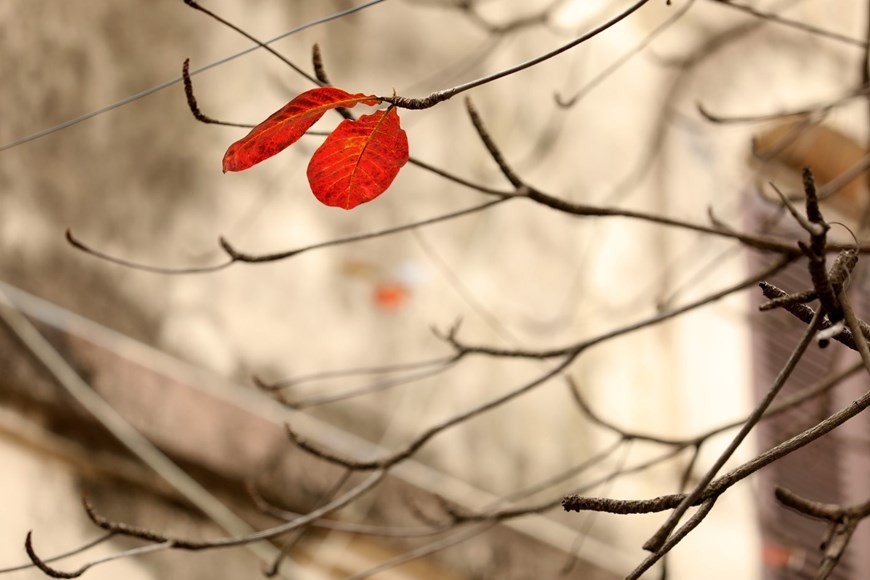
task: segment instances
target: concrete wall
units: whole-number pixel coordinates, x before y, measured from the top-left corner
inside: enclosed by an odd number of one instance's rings
[[[422,231],[309,253],[279,264],[234,267],[208,276],[166,277],[120,268],[73,251],[62,239],[65,227],[102,250],[160,266],[200,265],[221,262],[216,237],[223,234],[245,252],[270,252],[403,223],[481,201],[478,195],[408,166],[382,198],[348,213],[319,205],[309,192],[303,169],[318,140],[308,140],[245,173],[221,175],[220,155],[244,130],[198,124],[188,113],[180,84],[45,138],[0,153],[0,277],[225,376],[247,381],[253,372],[270,379],[303,373],[427,358],[450,352],[429,332],[463,318],[462,337],[473,343],[548,348],[588,337],[653,313],[657,301],[677,305],[743,277],[746,259],[723,242],[622,220],[576,220],[521,201]],[[697,100],[721,113],[770,112],[836,96],[855,84],[859,50],[770,25],[701,56],[708,38],[748,20],[714,3],[699,0],[690,13],[655,44],[569,111],[554,107],[554,92],[568,96],[684,5],[656,2],[600,38],[528,72],[479,88],[470,94],[508,159],[529,183],[570,200],[625,206],[704,222],[708,206],[738,225],[751,127],[712,127],[696,114]],[[0,93],[0,145],[176,77],[186,56],[195,69],[251,44],[178,1],[58,3],[7,0],[0,8],[0,50],[9,64]],[[750,396],[744,298],[736,297],[676,321],[588,351],[571,370],[597,408],[621,425],[668,435],[686,435],[746,413]],[[310,45],[320,42],[333,81],[347,90],[417,96],[532,58],[616,11],[612,3],[566,2],[550,21],[557,33],[534,27],[510,36],[488,52],[486,35],[452,9],[393,0],[335,24],[313,28],[275,45],[298,64],[308,67]],[[583,459],[609,441],[580,417],[562,384],[554,382],[433,442],[422,451],[424,460],[493,493],[506,493]],[[389,447],[399,447],[420,429],[516,386],[546,366],[538,363],[469,361],[451,375],[311,412]],[[261,50],[194,77],[196,93],[204,113],[229,121],[258,122],[310,85]],[[726,579],[757,574],[758,550],[748,485],[724,497],[709,520],[674,554],[673,578],[693,578],[699,569]],[[501,187],[505,183],[483,149],[458,98],[432,110],[402,113],[413,155],[479,182]],[[349,4],[345,2],[220,2],[208,6],[263,39]],[[591,535],[628,553],[616,567],[632,566],[659,518],[622,519],[597,517]],[[842,0],[836,12],[815,1],[797,3],[788,15],[860,38],[860,3]],[[673,491],[680,463],[596,491],[613,497],[646,497]],[[404,282],[411,292],[400,309],[387,312],[372,299],[379,284]],[[484,4],[486,17],[507,20],[537,5],[527,2]],[[864,117],[856,108],[832,114],[831,123],[860,133]],[[300,387],[295,396],[320,394],[361,384],[357,381]],[[652,150],[658,162],[629,188],[621,188]],[[692,55],[697,63],[680,70],[673,64]],[[638,460],[651,450],[637,447],[629,459]],[[25,459],[20,473],[42,468]],[[70,485],[44,491],[60,498]]]

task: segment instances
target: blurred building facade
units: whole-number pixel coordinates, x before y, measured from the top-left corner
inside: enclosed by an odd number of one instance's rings
[[[727,242],[620,220],[576,220],[520,202],[415,232],[309,253],[280,264],[233,268],[206,276],[159,276],[114,266],[72,250],[62,236],[67,228],[100,250],[162,266],[211,265],[223,259],[215,240],[222,234],[246,251],[268,253],[429,217],[480,201],[477,195],[409,166],[381,199],[347,213],[320,206],[309,193],[304,168],[317,142],[306,140],[247,174],[221,175],[222,150],[244,130],[198,124],[190,115],[180,83],[40,140],[0,152],[0,280],[237,382],[249,383],[252,373],[267,379],[443,356],[448,350],[428,329],[446,329],[462,317],[461,336],[473,343],[548,348],[587,338],[728,285],[746,275],[746,257]],[[696,112],[698,100],[717,112],[776,111],[830,98],[852,87],[856,49],[770,23],[757,27],[750,17],[701,0],[638,57],[566,110],[554,105],[555,94],[565,102],[686,5],[655,3],[590,43],[522,74],[480,88],[470,95],[509,161],[530,184],[573,201],[628,207],[702,222],[708,207],[735,224],[745,219],[746,149],[756,127],[714,127]],[[20,0],[0,6],[0,52],[15,65],[0,95],[0,142],[5,143],[177,77],[186,56],[194,69],[249,47],[251,42],[176,1],[127,6],[110,1],[73,5]],[[333,83],[352,91],[419,96],[525,61],[623,9],[608,2],[564,2],[542,23],[498,36],[451,4],[391,1],[350,17],[298,33],[275,46],[306,68],[313,42],[320,44]],[[745,414],[768,371],[753,372],[747,297],[733,296],[709,308],[588,351],[570,371],[585,393],[611,420],[634,430],[685,437]],[[577,410],[563,386],[550,385],[450,433],[422,451],[421,463],[498,498],[591,456],[611,442]],[[423,428],[500,394],[541,371],[538,361],[497,364],[472,359],[452,375],[350,401],[313,407],[305,413],[391,450],[400,447]],[[760,578],[762,553],[754,505],[767,505],[769,488],[746,485],[725,495],[712,516],[673,555],[673,578],[695,578],[699,569],[723,578]],[[310,85],[272,57],[259,51],[194,76],[194,89],[203,112],[230,122],[257,122]],[[414,156],[494,187],[503,183],[456,98],[432,110],[402,114]],[[562,551],[571,552],[578,531],[588,535],[577,552],[593,569],[625,574],[645,555],[639,547],[662,520],[560,517]],[[263,39],[350,5],[346,2],[239,3],[220,1],[208,6]],[[673,492],[686,462],[679,462],[599,487],[592,493],[633,499]],[[789,16],[860,37],[857,1],[832,12],[819,1],[796,2]],[[509,568],[510,558],[490,543],[448,553],[469,576]],[[482,18],[498,25],[546,8],[545,2],[479,2]],[[15,530],[28,529],[41,501],[30,481],[14,487],[22,518]],[[303,399],[359,386],[345,381],[298,388],[290,395]],[[830,116],[845,135],[860,116],[854,108]],[[43,492],[75,506],[76,477],[66,487]],[[624,461],[640,461],[657,451],[638,445]],[[719,437],[702,456],[701,466],[728,442]],[[21,546],[0,546],[4,558],[18,560]],[[765,426],[762,442],[781,436]],[[737,460],[751,458],[753,449],[740,449]],[[709,545],[730,546],[721,558]]]

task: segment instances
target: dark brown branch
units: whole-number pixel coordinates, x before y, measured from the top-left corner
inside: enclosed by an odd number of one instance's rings
[[[870,501],[863,502],[852,506],[844,506],[837,504],[824,503],[807,499],[783,487],[777,486],[775,492],[776,499],[785,506],[808,517],[835,522],[845,517],[861,519],[870,516]]]
[[[413,165],[453,182],[483,194],[501,197],[509,197],[516,194],[512,192],[500,190],[477,184],[416,158],[411,157],[408,162]],[[204,123],[243,128],[253,128],[256,124],[245,124],[228,122],[215,119],[202,113],[198,106],[194,93],[192,82],[189,75],[183,75],[188,107],[194,117]],[[338,108],[337,110],[345,119],[354,119],[353,115],[347,108]],[[308,130],[304,135],[311,136],[327,136],[331,132]],[[324,63],[320,62],[321,68]],[[318,59],[320,54],[318,49]]]
[[[415,453],[438,434],[498,407],[536,388],[562,373],[576,357],[577,353],[566,357],[553,368],[545,372],[537,378],[485,403],[473,407],[435,425],[430,427],[400,450],[377,460],[360,461],[340,456],[311,444],[294,432],[288,424],[287,429],[289,438],[303,450],[323,460],[346,468],[360,471],[387,470],[393,466],[412,457]]]
[[[506,201],[511,198],[499,198],[478,205],[426,219],[376,231],[326,241],[287,251],[257,255],[245,253],[237,250],[223,236],[219,240],[220,246],[234,262],[257,263],[264,263],[278,261],[293,257],[307,252],[324,248],[348,244],[386,236],[438,223],[473,214],[490,208]]]
[[[763,453],[754,459],[733,470],[712,483],[709,488],[708,496],[718,495],[739,481],[749,476],[772,463],[826,435],[853,417],[861,413],[870,406],[870,391],[841,410],[822,421]]]
[[[532,505],[494,509],[477,513],[470,513],[464,517],[464,522],[504,521],[533,514],[541,514],[561,506],[565,498],[561,496]],[[606,474],[586,483],[575,491],[573,495],[586,493],[601,485],[629,475],[641,472],[661,464],[677,456],[682,451],[674,447],[656,457],[647,460],[627,468],[622,467],[611,470]],[[625,441],[618,441],[615,447],[601,452],[577,466],[551,477],[528,488],[507,496],[502,499],[513,501],[540,491],[545,488],[562,482],[585,470],[592,465],[600,462],[600,456],[609,450],[612,454],[619,447],[624,445]]]
[[[90,566],[87,565],[74,572],[64,572],[51,567],[35,553],[32,543],[32,531],[28,531],[25,540],[25,550],[32,563],[41,571],[48,576],[54,578],[76,578],[82,575]]]
[[[49,558],[44,559],[40,558],[40,561],[46,564],[64,559],[76,555],[80,554],[109,540],[116,535],[113,533],[106,533],[76,548]],[[5,568],[0,568],[0,574],[15,572],[31,568],[36,567],[36,563],[32,563],[18,565]]]
[[[775,492],[775,497],[782,505],[804,516],[830,522],[825,538],[820,547],[823,552],[823,557],[816,579],[823,580],[829,577],[839,562],[859,523],[870,514],[870,501],[851,506],[844,506],[819,502],[807,499],[783,487],[776,487]]]
[[[254,125],[227,122],[214,119],[203,114],[200,110],[194,94],[192,82],[189,70],[189,58],[184,60],[182,70],[182,76],[186,100],[189,109],[197,121],[207,124],[213,124],[232,127],[243,128],[252,128]]]
[[[823,115],[838,107],[848,104],[853,99],[865,96],[870,92],[867,87],[856,91],[852,91],[832,101],[810,105],[802,108],[773,113],[749,115],[733,115],[729,116],[713,113],[701,103],[697,103],[697,109],[700,115],[708,121],[718,124],[732,124],[761,123],[793,117],[807,116],[815,114]]]
[[[363,470],[388,469],[394,465],[410,457],[432,438],[439,433],[451,427],[466,421],[525,393],[557,375],[581,352],[577,351],[568,356],[556,367],[537,379],[483,405],[477,406],[442,423],[432,427],[410,443],[403,449],[380,459],[361,461],[339,456],[306,441],[288,426],[288,435],[300,448],[325,461],[342,466],[348,469]],[[504,517],[514,517],[518,514],[509,511],[504,513]],[[746,286],[753,284],[755,279],[743,285]],[[522,508],[518,511],[525,513],[528,508]],[[730,289],[725,295],[735,291]],[[775,265],[780,268],[786,264]],[[451,331],[451,335],[455,335],[455,331]]]
[[[296,529],[291,532],[290,537],[285,539],[280,548],[271,566],[264,571],[265,577],[274,577],[279,574],[281,565],[286,558],[288,554],[298,543],[302,538],[310,525],[314,524],[313,520],[308,526],[304,526]],[[352,474],[350,470],[345,470],[330,487],[322,492],[317,500],[313,505],[316,507],[320,507],[325,503],[334,499],[349,480]]]
[[[617,434],[624,440],[637,440],[664,445],[684,447],[692,442],[681,439],[659,437],[624,429],[616,426],[603,418],[594,411],[582,395],[573,378],[567,375],[566,380],[568,384],[570,392],[575,402],[590,421],[607,430]]]
[[[316,42],[312,47],[312,63],[315,74],[322,86],[331,85],[323,60],[321,51],[319,46]],[[347,107],[340,107],[334,110],[345,119],[350,120],[356,120],[353,114]]]
[[[483,194],[504,198],[516,196],[514,192],[506,191],[477,184],[416,158],[410,157],[408,163],[430,172],[462,186]]]
[[[845,287],[848,280],[857,264],[859,257],[857,250],[853,249],[841,250],[837,256],[833,265],[828,273],[828,277],[836,292]]]
[[[725,463],[733,454],[749,433],[761,419],[788,379],[812,341],[821,319],[821,315],[817,313],[806,329],[801,339],[765,396],[749,416],[727,447],[721,454],[700,480],[694,489],[669,516],[665,523],[658,530],[644,545],[644,549],[653,552],[660,552],[668,538],[677,526],[682,517],[705,492],[707,487]]]
[[[566,498],[583,498],[583,494],[616,477],[621,477],[640,472],[660,464],[676,456],[686,448],[715,435],[743,424],[743,420],[714,428],[703,434],[687,439],[686,446],[675,446],[661,455],[627,468],[617,470],[587,483]],[[537,493],[546,488],[561,482],[585,470],[615,452],[617,448],[624,444],[625,440],[619,439],[612,445],[577,466],[549,478],[530,487],[504,497],[501,501],[513,500]],[[512,507],[464,515],[464,522],[481,522],[495,520],[505,520],[535,514],[543,513],[562,504],[566,497],[530,506]],[[793,396],[770,410],[767,416],[771,416],[801,403],[826,391],[845,377],[855,372],[861,366],[857,366],[841,373],[837,373]],[[677,504],[686,494],[674,494],[663,501]],[[723,492],[735,481],[729,483],[717,493],[703,499],[707,500]],[[646,501],[655,503],[661,498]],[[764,455],[754,461],[765,460]],[[647,510],[649,506],[643,506],[638,508]],[[732,476],[736,471],[720,479]],[[779,452],[777,447],[770,452]],[[718,485],[718,481],[713,484]]]
[[[838,294],[843,289],[858,261],[857,251],[853,250],[842,250],[837,256],[833,265],[827,274],[827,278],[834,292]],[[814,289],[798,292],[769,300],[759,306],[759,311],[766,311],[778,308],[784,308],[799,304],[806,304],[818,298],[818,291]]]
[[[735,484],[774,462],[826,435],[841,425],[870,407],[870,391],[840,411],[785,441],[711,482],[700,496],[694,500],[693,505],[699,505],[705,501],[719,496]],[[636,500],[650,502],[645,505],[641,504],[633,505],[634,509],[654,512],[653,507],[659,506],[664,511],[671,508],[666,506],[684,501],[687,494],[673,494],[648,500]],[[570,506],[582,506],[586,500],[580,496],[570,495],[562,500]],[[606,506],[611,504],[604,503],[599,505]]]
[[[817,297],[815,290],[806,290],[799,292],[785,295],[779,298],[772,299],[760,305],[758,310],[763,312],[786,307],[798,304],[806,304],[815,300]]]
[[[794,220],[806,231],[812,236],[824,235],[826,231],[825,224],[818,224],[810,220],[801,213],[792,202],[773,182],[769,184],[780,198],[784,207],[788,210]],[[814,184],[812,185],[813,197],[813,202],[817,214],[818,212],[818,198],[816,197]]]
[[[850,302],[848,295],[844,289],[840,289],[838,295],[838,299],[843,309],[844,321],[846,328],[848,328],[855,340],[857,350],[860,354],[861,360],[867,372],[870,373],[870,348],[863,334],[862,322],[856,316]]]
[[[740,426],[745,422],[745,418],[732,421],[695,435],[681,439],[677,438],[668,438],[624,429],[605,419],[595,412],[572,381],[570,386],[572,394],[581,411],[592,421],[603,428],[619,435],[620,440],[633,439],[674,447],[680,450],[690,447],[696,447],[696,452],[691,463],[697,458],[697,451],[704,442],[717,435]],[[863,367],[863,363],[858,362],[841,371],[833,372],[801,390],[779,401],[768,409],[761,420],[768,419],[800,405],[827,392],[846,378],[854,374]],[[692,468],[689,464],[687,471]]]
[[[760,286],[765,297],[771,300],[781,300],[783,304],[782,308],[803,322],[809,323],[815,313],[813,309],[803,304],[797,303],[791,303],[785,299],[791,296],[777,287],[765,282],[760,282]],[[857,351],[857,346],[851,333],[847,328],[842,331],[829,337],[852,349]],[[870,326],[863,322],[858,322],[864,337],[870,339]],[[827,321],[823,321],[820,326],[820,330],[826,330],[833,326]]]
[[[230,258],[228,261],[210,266],[200,267],[172,268],[149,265],[114,256],[92,248],[76,238],[69,229],[66,233],[67,241],[75,248],[100,259],[128,268],[161,274],[174,275],[197,274],[215,272],[226,268],[237,262],[256,263],[266,263],[290,258],[306,252],[387,236],[420,227],[451,220],[485,210],[506,201],[510,197],[504,197],[471,207],[426,219],[376,231],[318,243],[288,251],[262,255],[253,255],[238,251],[223,237],[219,238],[219,245]]]
[[[581,497],[575,495],[565,496],[561,504],[565,511],[590,511],[603,512],[620,515],[656,513],[667,510],[676,508],[682,499],[680,495],[670,495],[648,500],[620,500],[601,498]]]
[[[797,220],[810,236],[810,242],[807,246],[797,242],[808,259],[808,269],[823,312],[832,323],[836,323],[843,319],[842,309],[827,274],[826,262],[827,242],[827,232],[830,226],[826,223],[821,213],[813,175],[809,168],[805,168],[803,172],[803,180],[806,199],[806,217],[808,222]]]
[[[319,44],[315,43],[312,46],[312,65],[316,77],[322,86],[329,86],[331,83],[325,69]]]
[[[517,73],[546,61],[591,39],[619,23],[648,3],[650,0],[639,0],[631,6],[613,18],[592,30],[557,48],[527,61],[503,70],[451,88],[435,92],[423,98],[410,98],[398,96],[386,97],[379,97],[382,101],[390,103],[397,107],[417,110],[430,108],[459,94]]]
[[[97,512],[93,505],[87,497],[83,497],[82,501],[86,514],[93,523],[100,528],[108,532],[134,538],[153,543],[170,543],[175,547],[182,549],[196,549],[196,543],[188,542],[185,540],[172,538],[152,530],[123,523],[112,522]]]
[[[171,548],[171,544],[169,542],[157,544],[152,544],[127,550],[119,553],[96,559],[86,563],[73,571],[62,571],[50,566],[36,554],[32,544],[32,532],[28,532],[25,541],[25,550],[28,556],[37,568],[47,575],[54,578],[76,578],[81,576],[88,570],[98,565],[122,558],[139,556]]]
[[[453,524],[437,524],[424,527],[395,527],[361,524],[343,521],[335,519],[324,518],[310,522],[310,527],[356,535],[362,535],[378,537],[387,537],[406,538],[430,536],[439,534],[449,529]],[[278,520],[285,521],[291,521],[304,515],[304,514],[279,508],[269,503],[258,493],[257,488],[249,483],[245,486],[249,496],[255,504],[258,510]]]
[[[581,87],[574,95],[567,99],[556,93],[555,101],[559,107],[569,108],[575,105],[619,70],[634,57],[639,54],[645,49],[659,36],[685,16],[695,3],[696,0],[688,0],[679,10],[648,34],[635,46],[623,54]]]
[[[571,509],[582,510],[588,505],[599,511],[609,511],[613,513],[621,513],[629,509],[634,510],[638,513],[646,513],[668,509],[668,505],[677,505],[685,498],[687,494],[677,494],[646,500],[632,500],[628,504],[622,500],[610,500],[598,498],[586,498],[575,494],[567,497],[563,500]],[[828,432],[818,434],[813,432],[820,427],[816,426],[773,449],[758,458],[714,482],[709,489],[723,491],[740,479],[783,456],[782,448],[788,453],[811,441],[794,442],[810,436],[814,439]],[[765,414],[765,418],[784,411],[826,391],[846,377],[861,368],[860,364],[824,379],[774,406]],[[700,442],[722,432],[743,424],[743,420],[715,428],[705,433],[687,439],[677,451],[686,446]],[[755,465],[749,470],[744,469],[749,465]],[[713,495],[705,496],[709,500]],[[729,484],[723,486],[722,481]],[[840,424],[845,421],[838,419]],[[845,420],[854,415],[850,414]],[[647,503],[637,503],[643,501]]]
[[[311,443],[306,439],[295,432],[289,424],[285,424],[285,429],[288,437],[292,443],[304,451],[321,460],[344,467],[349,470],[360,471],[370,471],[378,469],[382,469],[384,465],[388,465],[388,461],[382,460],[360,461],[340,456]]]
[[[626,580],[637,580],[651,567],[657,562],[665,557],[674,546],[675,546],[700,524],[707,516],[710,512],[715,504],[716,498],[711,498],[702,503],[696,513],[692,515],[686,523],[673,534],[668,539],[662,547],[656,552],[650,555],[634,570],[626,577]]]
[[[545,359],[579,353],[596,345],[620,336],[655,325],[719,300],[732,294],[753,286],[761,280],[771,276],[784,268],[794,260],[790,257],[785,257],[765,270],[757,273],[735,284],[686,304],[680,307],[661,312],[637,322],[620,327],[588,339],[583,340],[567,346],[554,349],[534,351],[533,350],[499,349],[489,347],[465,345],[453,337],[449,343],[460,352],[498,357],[511,358]]]
[[[272,48],[266,43],[253,36],[241,28],[219,16],[215,13],[205,8],[194,0],[183,0],[185,4],[192,8],[205,14],[225,26],[231,29],[255,43],[258,47],[263,49],[270,53],[303,77],[315,84],[321,84],[318,79],[303,70],[281,54]]]
[[[768,21],[780,25],[796,29],[826,39],[847,44],[861,48],[866,48],[869,44],[865,41],[832,31],[819,28],[806,23],[786,18],[776,14],[759,10],[750,5],[737,3],[732,0],[710,0],[714,3],[741,11],[761,20]]]
[[[474,127],[489,153],[507,180],[513,185],[516,190],[521,191],[525,189],[525,185],[513,170],[507,163],[503,155],[492,139],[481,118],[477,110],[474,106],[470,98],[466,98],[465,103],[467,111]]]
[[[255,127],[255,124],[247,123],[238,123],[219,120],[204,114],[199,108],[194,92],[191,76],[189,72],[189,59],[185,59],[182,70],[182,76],[187,104],[190,111],[195,119],[205,124],[212,124],[231,127],[250,129]],[[305,135],[327,136],[328,132],[308,130]]]
[[[374,488],[386,475],[386,471],[376,471],[354,487],[328,503],[309,512],[289,522],[270,528],[245,535],[228,537],[211,540],[193,541],[180,538],[171,538],[155,531],[109,520],[97,514],[89,504],[85,506],[88,514],[94,523],[103,529],[121,535],[140,539],[153,543],[144,547],[130,550],[87,564],[87,568],[104,561],[170,549],[177,549],[195,551],[239,546],[279,537],[316,521],[331,513],[344,507],[363,494]]]
[[[631,210],[587,205],[573,202],[552,196],[546,193],[530,188],[526,196],[531,200],[550,208],[571,215],[579,217],[619,217],[639,220],[656,224],[709,234],[719,237],[734,239],[751,248],[778,253],[787,256],[801,256],[800,250],[794,246],[792,242],[779,238],[741,233],[734,230],[717,228],[664,216]],[[870,247],[862,247],[862,251],[870,251]],[[832,244],[831,250],[835,249]],[[838,246],[837,250],[843,248]]]
[[[155,273],[172,275],[195,274],[210,273],[222,270],[232,265],[235,260],[231,260],[209,266],[197,267],[174,268],[155,266],[132,261],[124,258],[117,257],[93,248],[76,238],[70,229],[66,229],[65,235],[67,242],[73,247],[85,253],[105,261],[121,266],[133,269]]]

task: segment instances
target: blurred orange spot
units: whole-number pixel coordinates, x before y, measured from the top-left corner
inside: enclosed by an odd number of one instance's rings
[[[409,289],[403,284],[399,282],[384,282],[376,285],[374,291],[373,298],[376,305],[383,310],[393,311],[397,310],[403,306],[409,297]]]
[[[803,565],[802,551],[801,550],[773,544],[765,543],[762,547],[762,559],[765,566],[783,569],[800,569]]]

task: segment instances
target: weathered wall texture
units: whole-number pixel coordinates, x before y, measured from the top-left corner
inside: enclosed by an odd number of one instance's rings
[[[247,382],[252,372],[269,379],[312,372],[431,358],[450,352],[430,331],[463,320],[461,336],[474,344],[546,347],[562,345],[646,317],[659,304],[679,305],[743,276],[746,258],[723,242],[622,220],[575,220],[523,201],[419,231],[308,253],[278,264],[240,265],[210,275],[160,276],[110,265],[73,250],[62,239],[65,228],[99,249],[150,264],[170,266],[214,264],[223,259],[215,240],[222,234],[245,252],[270,252],[396,225],[481,201],[479,196],[408,165],[384,197],[348,213],[319,205],[308,190],[304,168],[318,141],[309,139],[245,174],[220,174],[222,150],[245,131],[197,123],[189,114],[178,84],[64,131],[0,153],[0,278],[218,373]],[[711,51],[704,42],[748,19],[705,0],[698,0],[690,15],[571,110],[554,107],[554,93],[569,96],[681,7],[657,2],[594,41],[529,71],[475,90],[470,94],[508,159],[528,182],[567,199],[625,206],[704,222],[708,206],[722,218],[740,224],[751,126],[714,127],[699,118],[696,101],[722,113],[769,112],[830,98],[856,84],[858,50],[769,25]],[[174,78],[187,56],[195,69],[251,44],[178,1],[147,2],[7,0],[0,5],[0,54],[5,65],[0,91],[0,145]],[[620,425],[667,435],[687,435],[745,414],[750,398],[745,297],[732,297],[715,306],[586,352],[571,372],[599,410]],[[616,11],[611,2],[567,2],[552,22],[562,35],[535,26],[500,40],[490,53],[486,34],[448,7],[393,0],[344,20],[305,31],[274,46],[306,68],[312,42],[320,43],[333,82],[351,91],[420,96],[536,56]],[[493,493],[506,493],[584,459],[609,441],[582,419],[562,382],[556,381],[431,443],[422,459]],[[468,361],[456,373],[399,389],[313,409],[312,413],[395,449],[424,427],[513,388],[547,363]],[[202,112],[227,121],[257,122],[310,85],[261,50],[193,78]],[[747,485],[723,497],[713,515],[674,555],[671,577],[752,578],[758,574],[758,539]],[[458,98],[432,110],[402,113],[414,156],[480,182],[501,186],[502,179],[477,138]],[[223,2],[208,5],[263,40],[351,2]],[[626,553],[616,570],[635,564],[659,517],[627,522],[600,515],[591,536]],[[27,492],[47,467],[3,448],[14,470],[19,528],[38,527],[44,505]],[[859,38],[859,2],[841,1],[836,12],[815,1],[798,2],[791,15]],[[596,490],[612,497],[648,497],[673,491],[682,463]],[[380,284],[403,282],[411,293],[396,312],[381,308],[372,296]],[[484,13],[497,21],[537,9],[535,2],[485,4]],[[857,133],[864,116],[851,109],[831,115],[832,124]],[[299,386],[296,397],[341,391],[360,381]],[[76,486],[59,475],[55,487],[39,490],[63,505]],[[636,176],[650,150],[658,153],[657,164]],[[4,562],[19,552],[0,544]],[[638,445],[632,461],[651,451]]]

